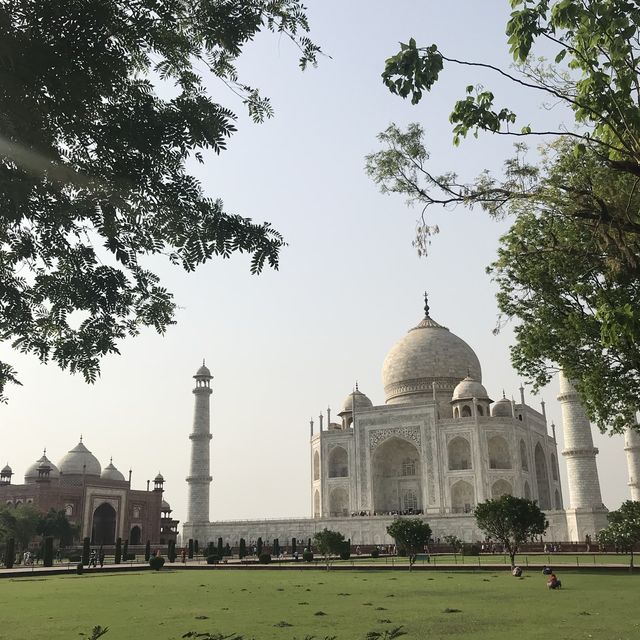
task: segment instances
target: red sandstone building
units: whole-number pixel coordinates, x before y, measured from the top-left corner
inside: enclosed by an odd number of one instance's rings
[[[178,521],[171,519],[171,507],[163,498],[164,479],[160,473],[155,477],[152,490],[147,482],[147,490],[136,490],[131,488],[131,470],[128,481],[111,461],[103,470],[98,460],[84,445],[81,438],[79,443],[64,456],[56,467],[45,454],[26,470],[23,484],[12,484],[11,479],[14,474],[8,464],[0,473],[0,504],[12,505],[31,504],[44,514],[51,509],[64,510],[70,521],[79,527],[80,538],[89,537],[92,544],[114,545],[116,538],[129,541],[130,545],[145,544],[147,540],[154,544],[163,544],[176,539]]]

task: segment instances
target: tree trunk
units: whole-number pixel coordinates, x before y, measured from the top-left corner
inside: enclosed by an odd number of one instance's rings
[[[509,553],[511,565],[511,570],[512,572],[515,567],[515,560],[516,550],[513,550],[509,549]]]
[[[630,551],[630,562],[629,571],[632,573],[634,569],[634,561],[633,550],[633,546],[632,544]]]

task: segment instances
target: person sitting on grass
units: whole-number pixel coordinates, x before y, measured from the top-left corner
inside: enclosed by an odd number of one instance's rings
[[[549,589],[558,589],[562,587],[561,582],[557,577],[556,575],[552,573],[549,578],[547,585]]]
[[[545,575],[551,575],[553,572],[551,568],[549,566],[545,565],[542,570],[542,574]]]
[[[515,566],[512,571],[512,575],[515,577],[521,577],[522,575],[522,568],[518,566]]]

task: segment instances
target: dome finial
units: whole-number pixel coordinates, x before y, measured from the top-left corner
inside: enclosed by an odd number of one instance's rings
[[[428,302],[428,295],[426,291],[424,293],[424,305],[425,317],[429,317],[430,309]]]
[[[83,436],[81,433],[80,438],[80,443],[84,442],[83,441]]]
[[[46,456],[46,446],[43,450],[43,456],[47,457]]]
[[[359,391],[358,385],[358,381],[356,379],[355,386],[355,390],[358,391]]]

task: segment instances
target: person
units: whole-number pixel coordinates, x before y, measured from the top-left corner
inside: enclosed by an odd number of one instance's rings
[[[95,549],[92,549],[90,555],[89,563],[89,567],[97,567],[97,554]]]
[[[551,568],[549,566],[545,565],[542,570],[542,574],[546,576],[547,575],[551,575],[553,572]]]
[[[561,582],[557,577],[555,574],[551,573],[549,579],[547,583],[548,588],[551,589],[558,589],[562,587]]]
[[[101,545],[98,555],[99,561],[101,568],[103,568],[105,561],[105,553]]]
[[[187,553],[186,548],[183,548],[182,551],[181,555],[182,563],[185,564],[186,564],[186,557]]]
[[[518,566],[515,566],[512,571],[512,575],[515,577],[521,577],[522,575],[522,568]]]

